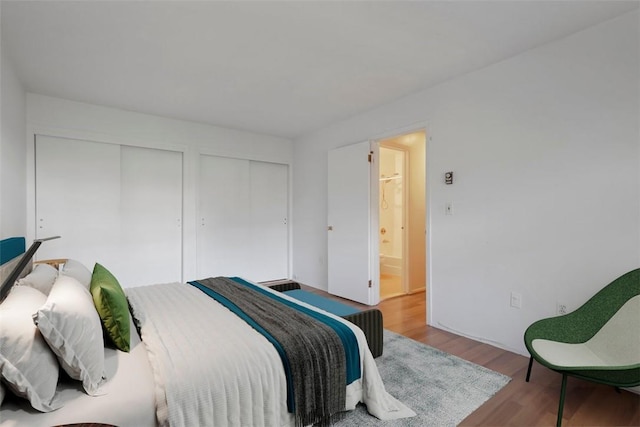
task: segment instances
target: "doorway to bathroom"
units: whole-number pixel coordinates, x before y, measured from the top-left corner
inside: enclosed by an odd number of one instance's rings
[[[426,172],[425,162],[426,158],[426,132],[423,130],[378,140],[379,150],[378,175],[379,244],[380,300],[402,295],[424,291],[426,287]]]

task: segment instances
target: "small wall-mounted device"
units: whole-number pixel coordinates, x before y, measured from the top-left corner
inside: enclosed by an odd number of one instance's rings
[[[453,172],[451,171],[447,172],[445,172],[445,184],[449,185],[452,184],[453,184]]]

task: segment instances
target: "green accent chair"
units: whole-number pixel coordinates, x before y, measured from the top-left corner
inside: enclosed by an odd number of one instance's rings
[[[562,374],[562,380],[557,422],[557,426],[561,427],[567,380],[568,376],[616,387],[632,387],[640,385],[640,269],[636,269],[621,276],[602,289],[578,309],[565,315],[539,320],[527,328],[524,335],[524,342],[531,356],[525,381],[529,382],[533,360],[549,368]]]

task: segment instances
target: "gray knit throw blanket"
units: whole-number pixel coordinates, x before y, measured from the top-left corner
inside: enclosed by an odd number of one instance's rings
[[[333,329],[303,313],[245,286],[223,277],[218,277],[196,281],[230,301],[268,332],[284,349],[290,365],[295,407],[294,413],[296,426],[327,425],[341,412],[345,411],[346,385],[346,366],[344,349],[341,341]]]

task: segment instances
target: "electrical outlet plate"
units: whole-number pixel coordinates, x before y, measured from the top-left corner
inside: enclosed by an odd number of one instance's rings
[[[556,309],[556,314],[559,315],[564,315],[568,313],[567,305],[563,303],[559,302],[557,302]]]
[[[516,308],[521,308],[522,304],[522,297],[521,293],[511,292],[510,305],[511,307]]]

